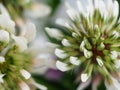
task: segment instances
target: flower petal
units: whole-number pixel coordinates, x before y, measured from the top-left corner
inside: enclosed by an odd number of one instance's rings
[[[55,50],[55,55],[60,58],[63,59],[67,57],[67,55],[64,51],[57,48]]]
[[[77,5],[78,8],[80,13],[83,14],[84,14],[84,10],[82,5],[80,1],[81,0],[78,0],[76,1]]]
[[[82,73],[81,76],[81,80],[82,82],[86,82],[88,79],[89,78],[87,73]]]
[[[113,16],[117,18],[119,14],[119,5],[117,1],[115,0],[113,4]]]
[[[70,68],[66,65],[68,64],[58,61],[56,62],[56,66],[59,70],[64,72],[69,70]]]
[[[67,39],[63,39],[62,42],[63,45],[66,46],[70,46],[71,45],[69,41]]]
[[[96,59],[99,65],[102,66],[103,66],[103,62],[101,58],[99,57],[96,58]]]
[[[29,42],[33,40],[36,36],[36,28],[34,24],[30,22],[28,23],[27,23],[26,27],[26,31],[25,36],[28,41]]]
[[[89,58],[93,55],[91,51],[88,51],[87,49],[84,49],[83,53],[84,51],[84,56],[87,58]]]
[[[31,74],[27,71],[23,69],[21,70],[20,71],[20,72],[25,79],[29,79],[31,76]]]
[[[77,59],[79,58],[71,56],[70,59],[70,63],[74,65],[78,65],[77,66],[80,64],[80,60]]]
[[[45,29],[48,35],[53,38],[58,39],[58,40],[62,38],[60,37],[63,37],[63,35],[61,31],[55,28],[50,28],[46,27]]]

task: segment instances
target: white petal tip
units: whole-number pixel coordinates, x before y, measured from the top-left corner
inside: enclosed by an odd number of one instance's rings
[[[81,74],[81,80],[82,82],[86,82],[88,80],[88,76],[85,72],[84,74]]]
[[[62,42],[63,45],[66,46],[70,46],[71,45],[67,39],[63,39]]]
[[[64,72],[69,70],[70,68],[66,65],[68,64],[58,61],[56,62],[56,66],[59,70]]]
[[[77,66],[81,63],[80,62],[77,57],[75,57],[71,56],[70,59],[70,63]]]
[[[20,72],[25,79],[29,79],[31,76],[31,74],[27,71],[23,69],[21,70],[20,71]]]
[[[101,58],[96,58],[97,61],[100,66],[103,66],[103,62]]]
[[[5,62],[5,58],[1,56],[0,57],[0,63],[1,63]]]
[[[57,48],[55,50],[55,55],[60,58],[62,58],[62,59],[67,57],[67,55],[64,51]]]

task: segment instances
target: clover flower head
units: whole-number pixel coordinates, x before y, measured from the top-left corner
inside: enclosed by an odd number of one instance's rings
[[[89,78],[93,77],[97,74],[101,75],[106,81],[109,85],[113,85],[114,81],[116,82],[118,81],[113,80],[113,73],[118,76],[119,70],[119,66],[120,64],[115,63],[120,61],[120,56],[119,58],[120,52],[120,43],[119,45],[120,37],[120,21],[118,20],[119,8],[118,2],[115,0],[87,0],[85,7],[83,7],[82,3],[78,0],[76,2],[78,9],[78,11],[72,8],[71,7],[71,6],[67,4],[68,10],[65,12],[69,15],[70,22],[63,22],[59,24],[66,28],[65,32],[62,30],[58,32],[61,32],[57,35],[62,36],[57,38],[56,35],[52,35],[54,34],[54,30],[58,30],[53,28],[49,28],[49,33],[47,28],[46,27],[46,31],[50,38],[54,38],[57,42],[58,46],[56,50],[55,49],[55,53],[58,58],[58,60],[56,64],[57,68],[62,71],[66,71],[71,69],[75,69],[77,66],[81,72],[81,81],[86,82]],[[65,20],[60,20],[63,21]]]
[[[45,86],[41,86],[38,84],[33,80],[32,79],[30,72],[32,64],[32,58],[27,51],[29,42],[31,42],[35,37],[36,29],[34,24],[30,23],[27,24],[25,28],[26,29],[27,29],[25,32],[24,34],[20,34],[24,32],[21,29],[20,33],[15,32],[17,31],[15,27],[15,23],[10,17],[7,11],[3,5],[1,3],[0,5],[0,90],[11,90],[9,89],[16,90],[30,90],[30,85],[28,84],[34,84],[34,86],[39,88],[42,87],[42,88]],[[28,32],[26,32],[27,30],[31,30]]]

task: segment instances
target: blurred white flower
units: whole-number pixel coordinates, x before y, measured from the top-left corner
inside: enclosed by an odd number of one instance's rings
[[[33,2],[30,8],[27,8],[24,13],[26,17],[27,16],[33,18],[37,19],[36,18],[44,17],[50,14],[51,10],[52,9],[48,6],[42,3],[37,2]]]
[[[76,90],[83,90],[91,83],[91,79],[89,79],[85,82],[82,82],[78,87]]]
[[[48,43],[45,37],[39,36],[41,37],[37,37],[30,45],[26,52],[30,54],[33,58],[33,63],[31,72],[37,74],[45,74],[45,73],[49,68],[53,68],[56,69],[55,62],[55,57],[53,55],[54,51],[52,47],[49,45],[48,44]]]
[[[21,36],[24,36],[27,40],[29,42],[33,41],[35,39],[37,30],[36,29],[35,24],[31,23],[33,22],[28,22],[24,23],[20,20],[17,20],[17,22],[18,24],[21,29]]]
[[[7,11],[1,3],[0,4],[0,13],[1,11],[0,16],[0,27],[5,30],[11,33],[14,33],[15,31],[15,25],[14,21],[12,21]]]
[[[25,36],[28,41],[29,42],[33,40],[36,36],[36,28],[34,24],[32,23],[27,23],[26,28],[27,28]],[[27,31],[28,30],[30,31]]]
[[[23,13],[22,10],[18,13],[15,11],[18,10],[20,8],[22,8],[24,12],[24,8],[26,8],[26,4],[29,3],[30,0],[16,0],[15,3],[15,7],[19,7],[18,9],[14,8],[14,4],[6,5],[5,5],[9,11],[12,16],[12,19],[10,17],[8,12],[5,7],[1,4],[0,5],[0,46],[0,63],[2,66],[1,70],[0,68],[0,84],[1,82],[0,89],[2,90],[6,90],[10,88],[10,89],[14,90],[18,89],[23,90],[32,90],[30,84],[34,85],[33,88],[36,88],[37,87],[43,90],[44,90],[48,89],[42,85],[38,85],[40,84],[33,82],[35,83],[30,82],[31,78],[32,79],[30,71],[32,67],[33,72],[34,70],[35,72],[36,68],[39,68],[38,73],[40,69],[40,65],[42,65],[39,60],[42,59],[47,61],[42,64],[45,64],[47,66],[48,64],[46,64],[48,59],[50,60],[54,60],[49,58],[51,58],[51,55],[44,53],[45,55],[36,52],[41,52],[46,50],[47,52],[48,50],[46,47],[45,43],[42,43],[44,47],[45,48],[38,49],[41,44],[41,41],[38,45],[34,47],[31,46],[33,43],[31,42],[35,39],[36,33],[36,28],[34,24],[30,22],[26,22],[28,21],[24,19],[26,18],[22,18],[17,14],[21,14]],[[49,14],[50,12],[50,8],[41,5],[37,3],[32,3],[34,4],[33,6],[31,2],[28,6],[28,8],[30,4],[31,6],[32,7],[28,9],[28,13],[30,17],[37,18],[42,17]],[[7,43],[6,47],[3,47],[2,42],[3,42]],[[3,3],[6,4],[7,0]],[[39,65],[32,65],[34,64],[38,63],[37,64]],[[38,11],[41,9],[43,11]],[[15,20],[15,22],[12,20],[13,19]],[[5,79],[4,76],[4,75],[6,75]],[[15,28],[15,24],[16,22],[16,26]],[[50,64],[52,67],[53,65]],[[1,73],[5,73],[3,74],[1,74]],[[1,2],[3,2],[2,0]],[[30,46],[30,48],[28,47]],[[34,60],[35,58],[35,62]],[[11,4],[11,1],[10,2]],[[28,49],[29,48],[29,51]],[[45,50],[42,50],[43,49]]]
[[[15,24],[8,16],[4,14],[0,14],[0,27],[5,30],[11,33],[14,33],[15,31]]]
[[[5,16],[10,18],[9,14],[5,7],[4,7],[2,3],[0,3],[0,10],[1,14],[4,14]]]

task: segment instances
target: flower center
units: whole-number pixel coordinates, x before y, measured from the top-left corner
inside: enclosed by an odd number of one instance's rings
[[[105,53],[104,55],[103,50],[98,50],[96,46],[93,46],[92,50],[91,50],[93,54],[92,59],[92,63],[97,63],[97,59],[96,61],[97,56],[101,56],[99,57],[104,58],[105,57]],[[109,50],[110,49],[110,45],[109,44],[105,44],[105,50]]]
[[[96,60],[97,56],[104,57],[104,55],[103,51],[100,51],[95,48],[97,47],[93,47],[92,50],[93,54],[92,59],[92,63],[96,63],[97,61]]]

